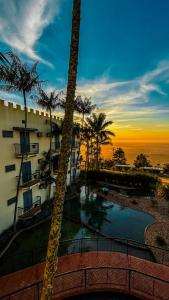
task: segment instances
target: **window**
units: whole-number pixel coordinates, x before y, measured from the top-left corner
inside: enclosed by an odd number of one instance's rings
[[[12,197],[14,198],[11,198],[7,200],[7,204],[8,206],[16,202],[16,197]]]
[[[5,172],[10,172],[15,170],[15,164],[11,165],[9,165],[5,166]]]
[[[2,136],[5,137],[11,137],[9,138],[13,137],[13,131],[11,131],[3,130],[2,132]]]

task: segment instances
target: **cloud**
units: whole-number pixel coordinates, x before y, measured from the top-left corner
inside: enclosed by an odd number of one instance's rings
[[[35,52],[34,48],[37,42],[41,36],[45,28],[53,21],[54,17],[59,11],[59,0],[21,0],[0,0],[1,7],[0,14],[0,37],[2,41],[11,47],[26,55],[32,59],[41,61],[43,63],[52,66],[52,64],[42,58]]]
[[[16,94],[8,92],[2,91],[0,91],[0,99],[5,100],[11,102],[21,103],[23,102],[22,97]]]
[[[152,70],[148,71],[141,76],[129,81],[113,81],[109,78],[105,77],[98,78],[97,80],[91,81],[85,81],[84,79],[78,82],[77,89],[77,93],[92,98],[93,102],[97,105],[99,111],[104,111],[110,117],[112,116],[113,118],[118,116],[120,118],[124,116],[132,119],[134,118],[148,116],[150,117],[155,114],[165,114],[168,110],[160,103],[158,107],[153,105],[149,103],[153,98],[152,93],[156,93],[159,97],[160,102],[161,97],[166,96],[165,91],[161,87],[161,83],[166,83],[169,79],[169,61],[162,61]]]

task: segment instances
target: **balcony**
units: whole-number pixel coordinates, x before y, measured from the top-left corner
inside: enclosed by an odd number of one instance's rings
[[[38,154],[39,152],[39,143],[34,143],[24,144],[16,143],[14,144],[15,150],[15,156],[18,157],[22,157],[22,155],[27,156],[34,156]]]
[[[37,172],[36,172],[32,174],[27,174],[29,175],[24,177],[22,176],[21,175],[19,187],[22,188],[26,188],[26,189],[36,185],[40,182],[40,174],[38,170]],[[19,180],[19,176],[16,176],[17,181]]]
[[[61,145],[59,141],[55,142],[52,142],[52,151],[55,152],[60,152],[60,147]]]
[[[40,196],[36,196],[36,201],[32,203],[32,205],[29,209],[25,209],[21,207],[18,207],[17,210],[17,215],[19,220],[25,220],[33,218],[33,216],[34,216],[41,212],[41,198]]]

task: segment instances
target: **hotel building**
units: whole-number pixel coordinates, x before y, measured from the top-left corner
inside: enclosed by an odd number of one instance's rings
[[[45,187],[40,175],[41,163],[44,159],[44,153],[49,152],[50,142],[50,131],[49,114],[41,111],[28,108],[28,121],[26,135],[24,129],[24,108],[20,105],[0,100],[0,151],[1,155],[0,174],[0,233],[11,226],[13,224],[18,180],[22,156],[23,156],[23,161],[19,186],[19,190],[17,208],[17,220],[26,217],[32,213],[37,213],[41,204],[49,198],[49,191],[48,187]],[[52,126],[56,132],[52,139],[52,176],[57,179],[57,171],[60,152],[62,119],[52,114]],[[67,186],[70,186],[70,181],[79,175],[80,170],[76,162],[78,156],[79,144],[79,137],[77,130],[73,130],[71,145],[71,153],[69,163],[67,178]],[[55,182],[51,184],[50,198],[54,197],[55,187]],[[25,138],[26,140],[26,149],[25,146]]]

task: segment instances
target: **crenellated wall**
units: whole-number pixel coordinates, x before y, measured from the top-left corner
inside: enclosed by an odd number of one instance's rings
[[[15,204],[9,202],[16,197],[17,181],[17,177],[19,173],[21,161],[21,154],[20,157],[16,155],[16,146],[20,149],[21,145],[20,138],[20,128],[24,128],[24,110],[23,106],[15,103],[0,100],[0,172],[0,234],[6,229],[13,224],[14,212]],[[40,166],[39,161],[44,157],[43,153],[49,151],[49,138],[48,134],[50,130],[49,122],[49,113],[42,111],[28,108],[28,120],[27,127],[36,130],[29,131],[30,145],[35,145],[39,149],[35,155],[30,155],[24,158],[24,162],[31,162],[31,173],[33,174],[39,170]],[[40,189],[38,184],[30,187],[32,191],[32,199],[34,203],[40,195],[42,204],[47,198],[48,193],[47,189]],[[24,208],[23,193],[29,189],[19,189],[18,207]],[[71,166],[69,161],[67,180],[67,185],[70,185],[70,174],[73,174],[76,165]],[[52,119],[60,128],[61,126],[63,119],[52,113]],[[3,130],[12,132],[12,137],[3,137]],[[60,156],[60,148],[53,150],[53,156]],[[5,167],[14,165],[14,170],[7,172]],[[53,184],[51,190],[51,197],[53,196],[55,189],[55,184]],[[78,147],[72,150],[76,158],[77,158]],[[61,134],[59,134],[58,140],[61,144]],[[38,136],[37,132],[43,133],[42,136]],[[55,145],[55,139],[53,136],[53,145]],[[54,174],[55,178],[58,175]]]

